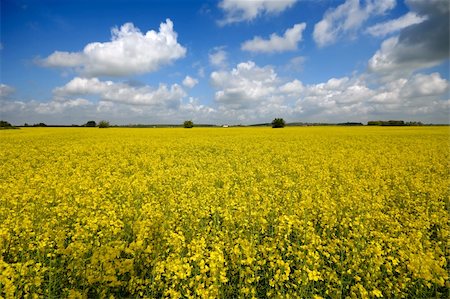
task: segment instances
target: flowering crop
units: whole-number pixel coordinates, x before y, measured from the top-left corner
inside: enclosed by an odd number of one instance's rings
[[[0,297],[11,298],[21,297],[82,298],[100,297],[237,298],[412,298],[445,297],[449,291],[448,267],[450,231],[449,222],[449,173],[450,149],[449,128],[443,127],[398,128],[374,127],[343,128],[336,127],[311,127],[276,130],[265,128],[154,129],[30,128],[1,132],[0,175]]]

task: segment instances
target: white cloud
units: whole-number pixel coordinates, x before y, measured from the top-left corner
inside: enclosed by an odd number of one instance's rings
[[[85,99],[81,98],[75,98],[77,99],[59,100],[53,100],[49,102],[40,103],[36,105],[35,110],[38,113],[44,114],[48,114],[61,113],[69,109],[81,107],[90,106],[94,104]]]
[[[417,15],[416,13],[410,12],[397,19],[392,20],[377,24],[368,28],[366,32],[374,36],[384,36],[396,32],[412,25],[421,23],[427,19],[426,17]]]
[[[108,119],[116,119],[123,123],[124,116],[128,118],[128,123],[141,123],[145,124],[154,123],[176,124],[177,123],[181,124],[185,119],[191,119],[196,123],[208,123],[216,117],[216,110],[200,103],[197,99],[191,97],[187,98],[183,98],[176,107],[164,107],[142,106],[132,106],[116,102],[102,101],[99,102],[96,110],[99,115],[106,115]]]
[[[219,67],[226,67],[227,53],[224,49],[224,47],[215,47],[211,53],[209,55],[209,61],[212,66]]]
[[[429,74],[418,74],[410,77],[400,78],[375,88],[370,88],[366,82],[360,78],[333,78],[324,83],[308,85],[302,95],[297,102],[297,110],[302,112],[301,114],[313,119],[325,119],[331,117],[338,121],[343,121],[350,119],[362,120],[392,118],[423,120],[428,119],[432,121],[448,122],[445,116],[449,114],[448,103],[449,82],[437,73]]]
[[[272,66],[261,67],[249,61],[240,63],[230,70],[213,71],[210,76],[211,84],[215,90],[214,103],[208,103],[188,96],[181,86],[161,84],[155,87],[87,78],[76,77],[65,85],[54,89],[53,99],[43,102],[6,99],[0,98],[0,111],[6,120],[14,124],[44,122],[48,124],[59,124],[84,123],[90,119],[100,120],[105,119],[117,124],[140,123],[179,123],[187,119],[192,119],[197,123],[250,123],[267,122],[276,117],[282,117],[288,121],[330,122],[363,121],[381,119],[394,119],[414,120],[426,122],[448,122],[448,116],[450,111],[449,82],[438,73],[425,74],[421,73],[397,78],[381,85],[377,85],[370,81],[371,77],[365,75],[350,77],[332,78],[327,81],[314,84],[305,84],[298,79],[282,80]]]
[[[198,118],[199,115],[211,115],[217,111],[213,108],[209,107],[200,103],[198,99],[191,97],[190,96],[187,102],[183,102],[180,107],[180,111],[182,111],[184,116],[191,116],[191,118]]]
[[[306,63],[307,58],[304,56],[296,56],[292,58],[287,62],[287,63],[282,66],[282,69],[286,71],[298,73],[303,72],[305,61]]]
[[[447,0],[411,0],[406,2],[414,13],[425,19],[420,23],[403,29],[398,36],[392,37],[387,39],[382,43],[381,47],[373,56],[369,61],[369,70],[381,76],[387,81],[400,77],[408,76],[417,70],[438,65],[449,58],[449,37],[450,35],[448,23],[450,12]]]
[[[70,124],[79,122],[79,124],[84,123],[87,121],[86,117],[92,118],[96,117],[91,112],[93,109],[94,104],[84,98],[66,99],[53,99],[47,102],[14,100],[9,101],[0,99],[0,113],[9,121],[14,124],[19,125],[26,123],[30,124],[42,122],[49,124]]]
[[[15,89],[12,87],[8,85],[1,83],[0,84],[0,99],[3,99],[8,97],[15,92]]]
[[[367,87],[364,82],[357,78],[351,79],[347,77],[341,78],[332,78],[326,82],[317,84],[308,85],[303,94],[297,101],[298,110],[302,111],[304,115],[313,115],[318,119],[332,116],[339,121],[343,121],[342,117],[351,119],[363,115],[367,114],[370,109],[366,104],[365,101],[374,95],[375,92]]]
[[[215,100],[218,105],[218,110],[224,117],[249,123],[269,121],[273,117],[280,116],[291,121],[334,122],[357,121],[365,121],[373,119],[394,118],[413,120],[447,122],[449,82],[437,73],[429,74],[417,74],[413,76],[403,78],[375,87],[371,87],[372,83],[368,83],[364,76],[349,78],[351,77],[334,78],[322,83],[305,85],[297,79],[285,83],[279,78],[272,67],[260,67],[250,61],[239,64],[230,71],[212,72],[211,77],[211,83],[216,89]]]
[[[264,14],[276,14],[281,12],[292,6],[298,0],[254,0],[250,1],[236,0],[223,0],[219,3],[219,7],[225,12],[225,18],[219,21],[219,25],[225,25],[227,24],[245,21],[250,21]]]
[[[57,51],[39,62],[46,67],[64,67],[75,68],[79,73],[90,76],[125,76],[153,72],[170,63],[185,56],[187,50],[177,42],[177,34],[173,29],[173,22],[168,18],[165,23],[160,24],[159,33],[153,30],[149,31],[144,34],[131,23],[127,23],[118,28],[113,28],[111,41],[103,43],[97,42],[91,43],[85,46],[82,52],[65,52]]]
[[[53,90],[53,93],[58,96],[84,95],[89,94],[99,94],[103,93],[107,91],[109,87],[111,87],[115,84],[111,81],[101,81],[97,78],[85,78],[75,77],[65,85],[61,87],[58,87]]]
[[[192,88],[196,85],[198,84],[198,80],[189,76],[186,76],[183,81],[182,83],[185,87]]]
[[[380,87],[376,95],[369,100],[371,106],[375,114],[383,114],[398,115],[412,119],[428,119],[433,122],[449,123],[448,116],[450,112],[450,99],[448,98],[449,86],[449,82],[436,73],[428,75],[422,74],[418,74],[408,78],[400,78],[392,81]]]
[[[449,92],[449,82],[445,79],[441,77],[439,73],[433,73],[428,75],[422,74],[417,74],[412,77],[403,88],[402,93],[402,97],[411,98],[415,98],[430,97],[439,96],[445,94]]]
[[[300,96],[302,92],[303,92],[305,88],[302,82],[296,79],[281,86],[280,86],[279,90],[283,93],[294,96]]]
[[[313,35],[314,40],[319,47],[323,47],[334,43],[339,39],[348,34],[355,34],[370,17],[374,15],[381,15],[395,7],[396,1],[392,0],[365,1],[365,5],[361,6],[359,0],[346,0],[345,2],[334,9],[331,9],[326,12],[322,20],[315,24]]]
[[[278,81],[275,71],[270,67],[258,67],[253,61],[249,61],[238,64],[235,68],[230,71],[225,71],[213,72],[211,75],[211,81],[213,86],[219,89],[215,94],[215,99],[219,105],[228,107],[226,109],[233,109],[254,108],[262,103],[267,101],[273,98],[273,94],[276,90],[276,85]]]
[[[161,84],[156,89],[149,86],[134,87],[124,83],[117,83],[110,81],[101,81],[97,78],[82,78],[76,77],[62,87],[54,88],[54,95],[61,97],[68,97],[76,95],[94,95],[99,96],[102,101],[108,101],[132,105],[157,106],[174,107],[178,105],[181,100],[186,94],[180,85],[174,84],[169,87],[165,84]]]
[[[74,53],[66,52],[56,51],[46,58],[40,61],[43,66],[50,67],[66,67],[71,68],[78,67],[84,64],[88,63],[87,58],[84,53]]]
[[[286,30],[283,36],[280,36],[274,33],[269,36],[271,37],[267,40],[263,39],[259,36],[255,37],[251,40],[245,42],[241,45],[241,49],[247,51],[253,52],[268,53],[290,51],[297,49],[297,45],[302,39],[302,33],[306,27],[306,23],[300,23],[302,24],[297,24],[292,27]]]
[[[5,120],[10,120],[14,123],[16,123],[13,118],[21,111],[25,109],[27,106],[26,102],[20,101],[11,101],[5,100],[0,98],[0,112],[3,119],[3,117],[8,118]]]

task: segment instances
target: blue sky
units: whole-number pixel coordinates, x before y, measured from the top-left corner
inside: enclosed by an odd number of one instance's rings
[[[42,122],[50,124],[81,124],[91,119],[98,120],[106,119],[115,124],[142,123],[178,123],[191,118],[195,123],[242,124],[269,122],[277,116],[289,121],[320,122],[365,121],[377,119],[400,119],[439,123],[449,123],[449,0],[316,0],[280,0],[160,1],[78,0],[51,1],[1,0],[1,40],[0,117],[14,124]]]

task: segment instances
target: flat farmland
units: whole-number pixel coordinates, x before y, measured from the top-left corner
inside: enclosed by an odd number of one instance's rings
[[[446,127],[288,127],[283,129],[255,128],[132,129],[128,128],[26,128],[0,131],[0,297],[97,298],[145,297],[150,298],[411,298],[446,297],[449,291],[448,267],[450,234],[449,219],[450,129]]]

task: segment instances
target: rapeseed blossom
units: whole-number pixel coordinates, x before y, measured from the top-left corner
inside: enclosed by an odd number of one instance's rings
[[[274,130],[267,128],[150,129],[28,128],[0,131],[2,149],[0,156],[0,297],[107,298],[358,298],[445,297],[449,291],[448,263],[450,231],[448,215],[450,143],[448,127],[399,128],[369,127],[353,128],[311,127]]]

